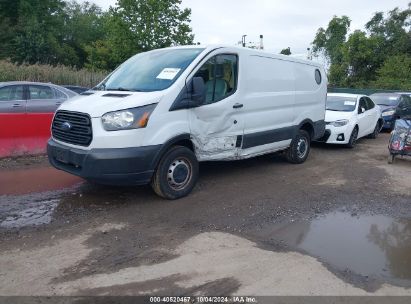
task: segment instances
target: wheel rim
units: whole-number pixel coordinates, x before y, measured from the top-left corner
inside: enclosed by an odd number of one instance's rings
[[[308,142],[306,138],[301,138],[298,140],[297,147],[297,156],[301,159],[305,157],[307,153],[308,149]]]
[[[192,167],[190,162],[185,158],[180,157],[174,160],[170,165],[168,169],[167,177],[168,185],[174,190],[180,190],[184,189],[191,180],[192,174]]]

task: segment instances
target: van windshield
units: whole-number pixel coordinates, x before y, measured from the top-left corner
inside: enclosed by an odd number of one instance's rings
[[[205,48],[193,48],[191,49],[169,49],[157,50],[138,54],[132,57],[121,65],[101,83],[95,87],[96,90],[119,91],[142,91],[144,92],[164,90],[172,85],[190,64]]]
[[[357,99],[356,97],[352,97],[332,96],[327,96],[326,109],[327,110],[334,111],[338,111],[349,112],[354,111],[356,107]]]

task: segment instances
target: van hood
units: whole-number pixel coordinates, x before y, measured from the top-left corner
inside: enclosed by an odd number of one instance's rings
[[[109,112],[121,110],[138,107],[154,103],[158,103],[164,95],[163,91],[147,92],[137,92],[115,91],[92,91],[93,94],[87,96],[81,95],[68,100],[61,105],[58,110],[63,110],[80,112],[89,114],[92,117],[100,117],[106,113]]]
[[[326,110],[325,119],[326,122],[332,122],[334,121],[346,119],[349,120],[352,118],[354,112],[335,111]]]

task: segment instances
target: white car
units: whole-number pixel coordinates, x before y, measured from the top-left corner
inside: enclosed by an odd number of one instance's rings
[[[325,122],[326,120],[326,129],[324,137],[319,140],[331,144],[343,144],[351,148],[355,146],[357,139],[368,135],[371,138],[376,138],[383,125],[383,120],[381,114],[381,109],[367,96],[354,94],[328,93],[327,96]]]

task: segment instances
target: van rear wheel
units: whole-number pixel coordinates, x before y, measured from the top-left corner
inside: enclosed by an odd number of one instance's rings
[[[292,141],[290,146],[286,151],[285,153],[287,161],[294,164],[300,164],[304,162],[308,157],[310,150],[310,140],[311,142],[310,136],[307,131],[303,130],[299,130],[297,134]]]
[[[194,187],[198,179],[198,162],[193,152],[189,149],[183,146],[173,146],[161,159],[152,179],[151,185],[156,194],[164,198],[171,200],[177,199],[188,195]]]

